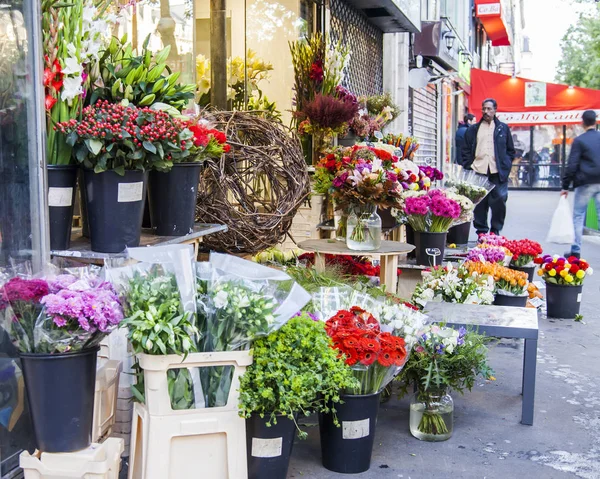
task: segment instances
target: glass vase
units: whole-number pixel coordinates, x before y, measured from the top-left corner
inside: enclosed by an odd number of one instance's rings
[[[334,211],[334,224],[336,229],[335,233],[335,237],[336,241],[346,242],[347,230],[347,225],[348,215],[345,211],[339,210]]]
[[[446,390],[438,391],[417,391],[411,400],[410,407],[410,431],[413,436],[422,441],[436,442],[448,440],[452,436],[453,428],[453,417],[454,405],[452,397],[448,394]]]
[[[346,243],[349,249],[359,251],[371,251],[379,249],[381,245],[382,225],[381,217],[377,213],[376,205],[370,204],[368,205],[357,205],[352,207],[347,222],[347,228]]]

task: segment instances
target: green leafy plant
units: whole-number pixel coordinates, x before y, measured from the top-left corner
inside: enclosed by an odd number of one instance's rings
[[[197,351],[194,338],[198,333],[192,314],[183,311],[180,293],[175,276],[166,272],[160,266],[153,266],[147,273],[136,272],[128,282],[127,291],[123,299],[123,305],[126,318],[121,324],[128,328],[128,338],[135,354],[143,353],[154,355],[163,355],[174,354],[186,356],[191,352]],[[170,369],[167,374],[171,401],[173,409],[188,409],[194,406],[193,386],[190,374],[187,369]],[[131,387],[136,400],[144,403],[144,388],[143,373],[137,361],[133,368],[138,382]]]
[[[196,86],[192,84],[183,84],[177,83],[181,72],[172,72],[166,62],[170,52],[170,45],[157,53],[151,52],[148,48],[150,34],[145,40],[139,55],[134,52],[132,44],[127,42],[127,35],[120,39],[113,37],[110,44],[101,57],[99,63],[100,75],[102,79],[102,85],[95,88],[92,94],[91,103],[93,104],[99,99],[104,99],[113,102],[120,102],[124,100],[128,103],[141,107],[154,105],[158,103],[168,105],[181,111],[195,95]]]
[[[391,94],[388,92],[383,94],[371,96],[366,98],[366,103],[367,109],[370,114],[375,116],[379,115],[383,112],[387,112],[389,117],[388,123],[398,117],[401,112],[400,108],[392,100]]]
[[[324,323],[315,321],[306,315],[293,318],[277,331],[254,342],[253,363],[242,377],[240,383],[240,401],[239,406],[240,416],[248,418],[254,413],[263,418],[268,417],[267,425],[277,422],[277,416],[285,416],[295,421],[295,414],[308,415],[313,412],[332,412],[332,405],[340,402],[340,390],[358,388],[358,381],[353,377],[350,369],[346,367],[344,361],[331,346],[331,342],[325,331]],[[306,433],[299,430],[299,437],[306,437]]]

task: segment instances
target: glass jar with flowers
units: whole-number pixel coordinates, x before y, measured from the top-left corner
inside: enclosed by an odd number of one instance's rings
[[[417,389],[410,402],[410,433],[418,439],[425,441],[444,441],[452,437],[454,420],[453,416],[454,405],[449,389],[462,393],[466,389],[471,390],[478,375],[492,379],[492,372],[487,363],[486,337],[473,332],[469,332],[462,327],[458,330],[440,325],[428,325],[419,334],[411,355],[399,377],[403,385],[402,393],[406,394],[412,385]]]
[[[66,137],[66,142],[73,147],[74,158],[84,168],[85,197],[89,222],[92,251],[118,253],[129,247],[139,245],[148,173],[150,169],[169,170],[174,162],[190,156],[193,146],[193,134],[181,121],[172,117],[169,113],[147,107],[140,108],[102,101],[84,108],[80,121],[73,119],[56,125],[56,130]]]
[[[582,296],[583,284],[586,278],[594,273],[587,261],[572,256],[567,258],[556,255],[555,256],[545,255],[534,260],[539,267],[538,274],[545,282],[546,286],[547,317],[573,319],[579,314]]]

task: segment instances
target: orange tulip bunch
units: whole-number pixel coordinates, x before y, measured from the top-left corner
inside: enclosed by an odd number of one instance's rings
[[[471,274],[476,273],[480,275],[487,275],[493,277],[495,283],[496,291],[500,290],[509,292],[515,295],[524,295],[527,291],[528,277],[527,273],[510,269],[502,266],[496,263],[482,262],[466,262],[465,265]]]

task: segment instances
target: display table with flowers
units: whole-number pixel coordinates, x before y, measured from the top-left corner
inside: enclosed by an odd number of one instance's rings
[[[524,339],[524,362],[522,388],[522,412],[521,423],[525,425],[533,425],[535,392],[538,331],[538,314],[536,309],[501,306],[492,306],[430,302],[425,305],[425,311],[431,323],[442,323],[457,328],[463,327],[475,329],[480,333],[485,334],[490,337],[516,339]]]
[[[414,246],[403,243],[391,241],[382,241],[379,249],[372,251],[356,251],[349,248],[343,243],[325,239],[318,240],[308,240],[299,244],[298,247],[303,250],[315,253],[315,268],[320,272],[324,271],[326,267],[326,255],[378,256],[380,259],[380,277],[381,285],[385,286],[387,291],[395,294],[398,286],[398,257],[407,254],[413,250]]]

